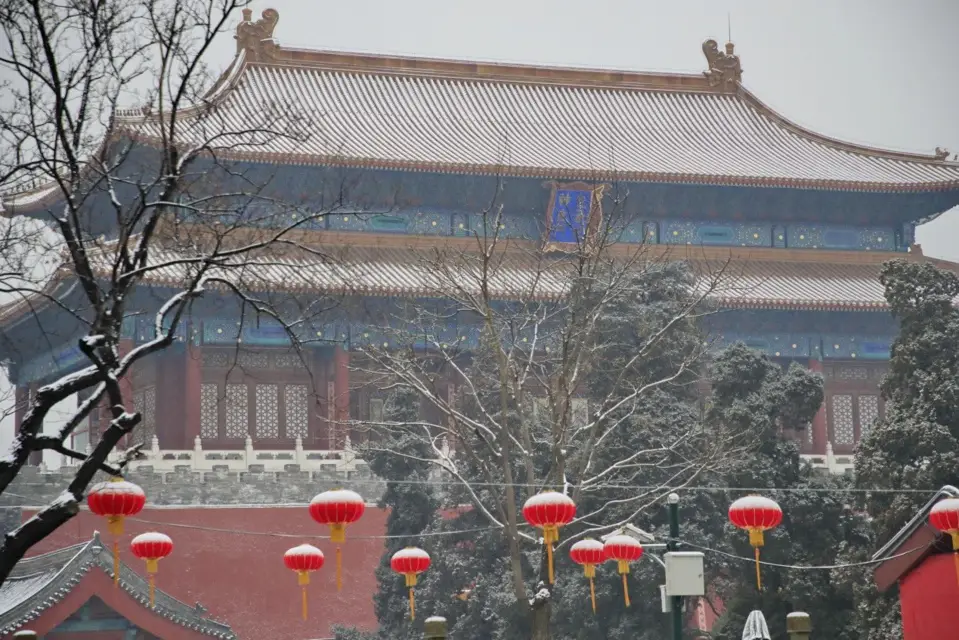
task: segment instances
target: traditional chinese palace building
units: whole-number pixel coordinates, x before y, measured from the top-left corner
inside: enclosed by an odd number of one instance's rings
[[[265,320],[242,322],[239,308],[214,291],[199,299],[173,347],[154,356],[125,381],[143,417],[141,437],[148,443],[146,459],[133,465],[158,508],[147,517],[156,522],[181,518],[171,505],[305,501],[321,480],[364,477],[368,470],[351,453],[344,423],[378,417],[383,401],[360,384],[350,366],[351,353],[365,344],[389,342],[383,328],[358,311],[397,297],[429,297],[429,275],[416,265],[415,253],[435,247],[472,251],[492,199],[503,210],[499,233],[521,248],[563,241],[572,229],[557,222],[571,203],[592,202],[601,184],[628,193],[618,242],[625,248],[643,245],[704,267],[730,262],[738,286],[716,293],[722,313],[711,315],[705,328],[718,345],[740,340],[783,363],[800,362],[826,378],[826,401],[811,429],[801,436],[804,455],[836,473],[850,467],[855,443],[884,410],[878,389],[896,332],[877,275],[884,260],[928,260],[915,242],[915,228],[959,203],[959,164],[944,153],[915,155],[850,144],[804,129],[768,107],[741,84],[741,67],[730,43],[722,52],[712,40],[704,44],[705,73],[686,75],[538,67],[339,53],[282,47],[272,36],[279,16],[269,9],[254,23],[248,12],[237,30],[237,57],[208,94],[208,106],[224,121],[253,126],[266,103],[300,116],[310,135],[298,141],[280,137],[219,155],[247,175],[265,176],[263,195],[321,209],[330,205],[330,185],[349,185],[334,212],[310,222],[297,238],[320,249],[340,250],[336,268],[314,254],[257,269],[258,290],[269,296],[338,295],[351,301],[301,330],[312,340],[306,361],[291,351],[287,333]],[[84,364],[76,343],[82,329],[41,299],[27,299],[0,310],[0,352],[22,403],[40,385]],[[274,628],[245,614],[243,604],[217,594],[215,572],[184,569],[182,580],[167,586],[173,597],[198,599],[241,637],[267,637]],[[172,267],[147,274],[123,332],[127,348],[153,337],[151,313],[186,275]],[[4,214],[43,217],[60,199],[55,187],[42,187],[3,199]],[[226,580],[274,590],[286,577],[276,558],[253,558]],[[56,535],[50,549],[89,540],[95,522],[85,516]],[[319,616],[321,624],[376,624],[370,602],[344,619],[335,607]],[[300,631],[295,599],[277,617],[276,638]],[[123,115],[140,133],[138,152],[150,157],[149,113]],[[68,274],[52,282],[45,294],[70,304],[79,294]],[[100,426],[96,414],[72,443],[82,451]],[[109,216],[91,216],[91,233],[110,237]],[[367,598],[372,581],[347,586],[342,597]],[[205,524],[213,527],[235,509],[204,509]],[[450,326],[450,337],[471,343],[477,333],[468,326]],[[378,553],[368,553],[364,571],[372,576]],[[221,547],[230,547],[230,534],[222,533]],[[33,488],[52,484],[33,478]]]

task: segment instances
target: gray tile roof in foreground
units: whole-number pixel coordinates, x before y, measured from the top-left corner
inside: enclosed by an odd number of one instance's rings
[[[39,617],[45,611],[63,600],[91,570],[102,570],[112,578],[112,556],[97,534],[90,541],[38,556],[27,558],[18,563],[5,583],[0,586],[0,636],[6,636]],[[204,610],[198,605],[190,606],[157,589],[155,614],[199,633],[223,640],[233,640],[237,637],[227,624],[204,617]],[[149,606],[148,580],[121,562],[119,586],[145,608]]]

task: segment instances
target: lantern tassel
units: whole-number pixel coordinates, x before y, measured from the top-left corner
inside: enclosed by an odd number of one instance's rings
[[[628,581],[627,579],[628,573],[622,573],[622,579],[624,594],[624,599],[625,605],[628,609],[631,606],[628,588]]]
[[[150,605],[151,609],[155,609],[155,575],[151,573],[149,576],[149,589]]]
[[[761,582],[760,556],[760,548],[756,546],[754,550],[755,554],[756,580],[757,582],[757,590],[761,592],[762,591]]]
[[[410,586],[409,593],[409,602],[410,606],[411,620],[415,620],[415,605],[414,588]]]
[[[298,571],[298,583],[301,587],[301,600],[302,618],[304,621],[308,619],[307,596],[307,586],[310,580],[308,571]]]
[[[119,542],[117,538],[114,538],[113,545],[113,578],[114,588],[118,588],[119,578]]]
[[[590,592],[592,607],[593,614],[595,615],[597,610],[596,603],[595,589],[594,585],[594,581],[592,577],[589,578],[590,588]]]
[[[336,581],[337,591],[342,591],[342,551],[341,547],[337,547],[336,552]]]
[[[301,610],[302,618],[305,622],[308,618],[308,604],[307,589],[306,585],[301,585]]]
[[[546,545],[547,549],[548,570],[549,578],[549,583],[552,584],[554,583],[554,574],[553,551],[552,544],[548,541]]]

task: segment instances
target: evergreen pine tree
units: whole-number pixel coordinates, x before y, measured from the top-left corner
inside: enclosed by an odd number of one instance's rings
[[[862,489],[904,490],[928,489],[930,493],[942,486],[959,482],[959,348],[959,313],[953,304],[959,293],[959,276],[931,265],[897,260],[885,264],[880,276],[891,312],[900,324],[900,332],[892,347],[890,369],[880,388],[885,402],[885,415],[863,437],[856,454],[855,471],[856,485]],[[867,494],[864,504],[872,525],[867,547],[854,557],[862,558],[889,540],[931,496],[925,493],[897,493],[886,491]],[[863,640],[894,640],[902,637],[897,589],[881,595],[864,571],[861,580],[856,580],[859,599],[859,614]]]

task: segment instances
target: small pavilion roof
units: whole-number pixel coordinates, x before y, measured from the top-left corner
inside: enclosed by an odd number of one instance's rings
[[[944,149],[928,155],[897,152],[843,142],[798,126],[760,101],[741,84],[742,70],[730,44],[723,54],[712,40],[703,44],[707,70],[701,74],[671,74],[533,66],[347,53],[281,47],[272,36],[280,15],[269,8],[256,23],[247,14],[237,28],[237,56],[200,105],[184,113],[183,144],[212,142],[220,157],[265,163],[335,165],[418,171],[524,176],[561,180],[611,180],[880,192],[959,191],[959,165]],[[120,129],[147,142],[158,139],[157,116],[142,108],[119,115]],[[6,200],[11,206],[30,207],[55,198],[58,190],[48,184]]]
[[[112,557],[96,532],[90,541],[41,555],[22,559],[0,588],[0,637],[10,634],[36,619],[63,600],[92,571],[107,572],[112,578]],[[150,614],[159,616],[202,635],[225,640],[233,640],[237,638],[228,625],[205,617],[200,606],[192,607],[157,589],[156,594],[156,609]],[[143,607],[149,607],[148,582],[143,576],[121,562],[119,587]]]

